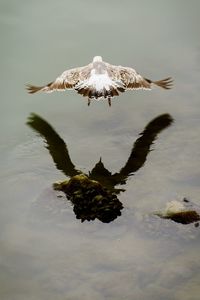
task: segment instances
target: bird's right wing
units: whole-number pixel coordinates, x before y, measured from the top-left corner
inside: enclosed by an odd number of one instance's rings
[[[79,82],[88,78],[90,74],[91,70],[91,64],[88,65],[83,67],[82,67],[71,69],[64,71],[61,75],[56,78],[56,80],[51,82],[46,85],[42,86],[36,86],[28,84],[27,87],[28,92],[31,94],[41,91],[48,93],[50,93],[54,91],[63,91],[67,89],[73,89]]]

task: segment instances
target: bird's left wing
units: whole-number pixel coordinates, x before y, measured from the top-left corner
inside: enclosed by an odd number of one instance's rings
[[[125,67],[121,66],[116,66],[108,64],[107,65],[108,73],[113,80],[118,81],[122,83],[126,89],[151,89],[151,82],[144,78],[139,74],[132,68]]]
[[[110,65],[111,64],[106,63],[108,72],[110,76],[114,81],[119,82],[123,84],[124,88],[133,90],[142,89],[151,90],[152,88],[152,84],[155,85],[159,86],[165,89],[170,89],[172,86],[172,81],[171,77],[166,78],[158,81],[153,81],[149,79],[145,78],[139,74],[132,68],[127,67]]]
[[[63,91],[67,89],[73,89],[79,82],[88,78],[90,74],[91,70],[91,64],[88,65],[83,67],[82,67],[71,69],[64,71],[61,75],[56,78],[56,80],[51,82],[46,85],[42,86],[36,86],[28,84],[27,87],[28,92],[31,94],[41,91],[48,93],[50,93],[54,91]]]

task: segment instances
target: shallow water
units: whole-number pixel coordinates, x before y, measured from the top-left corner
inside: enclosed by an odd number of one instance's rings
[[[199,227],[179,224],[152,216],[152,212],[164,208],[169,200],[182,200],[185,196],[200,206],[199,190],[200,166],[199,160],[200,142],[199,76],[200,72],[199,13],[200,1],[124,1],[60,1],[56,3],[47,1],[9,1],[1,0],[0,5],[1,56],[0,61],[1,92],[0,129],[1,138],[0,153],[1,174],[0,179],[1,194],[0,225],[0,298],[6,300],[108,299],[165,300],[198,300],[200,289]],[[125,165],[134,143],[150,121],[167,112],[174,120],[172,125],[160,132],[153,144],[144,164],[121,187],[126,190],[118,196],[124,207],[120,217],[107,224],[98,221],[81,223],[74,215],[72,205],[63,197],[58,199],[58,193],[52,190],[52,183],[66,177],[56,167],[43,139],[26,124],[31,112],[38,115],[51,125],[67,145],[72,162],[80,170],[88,174],[101,157],[106,169],[115,174]],[[111,63],[134,67],[139,72],[149,78],[156,79],[172,76],[175,81],[172,91],[161,90],[128,92],[113,100],[111,109],[106,102],[92,102],[89,109],[85,100],[74,92],[28,95],[24,87],[25,83],[41,84],[51,81],[65,69],[89,63],[94,55],[102,55],[105,60]]]

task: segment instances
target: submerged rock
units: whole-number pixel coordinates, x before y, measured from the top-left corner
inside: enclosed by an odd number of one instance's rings
[[[54,183],[53,188],[57,190],[63,191],[74,206],[73,210],[76,215],[77,219],[81,219],[82,222],[86,220],[90,221],[96,218],[103,222],[107,223],[112,221],[121,215],[121,211],[124,207],[115,194],[104,187],[97,181],[89,179],[87,175],[81,174],[72,177],[71,179]]]
[[[200,221],[200,215],[196,208],[194,206],[188,199],[184,198],[182,202],[174,200],[167,203],[166,207],[164,211],[155,212],[155,216],[156,215],[164,219],[170,219],[174,221],[175,222],[183,224],[188,224]],[[198,227],[198,223],[196,223],[195,226]]]

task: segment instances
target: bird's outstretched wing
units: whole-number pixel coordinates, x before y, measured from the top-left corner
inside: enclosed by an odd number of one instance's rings
[[[162,80],[157,81],[153,81],[149,79],[145,78],[139,74],[132,68],[120,66],[117,66],[111,65],[107,63],[106,65],[107,65],[108,72],[110,76],[114,81],[122,83],[126,89],[134,90],[141,89],[151,90],[153,84],[161,87],[165,89],[170,89],[172,86],[172,81],[171,77],[166,78]]]
[[[42,91],[48,93],[50,93],[54,91],[63,91],[67,89],[73,89],[79,82],[88,78],[90,74],[91,70],[91,64],[88,65],[83,67],[82,67],[71,69],[64,71],[61,75],[56,78],[56,80],[51,82],[46,85],[42,86],[36,86],[28,84],[27,85],[27,89],[30,94],[37,93],[35,92]]]

